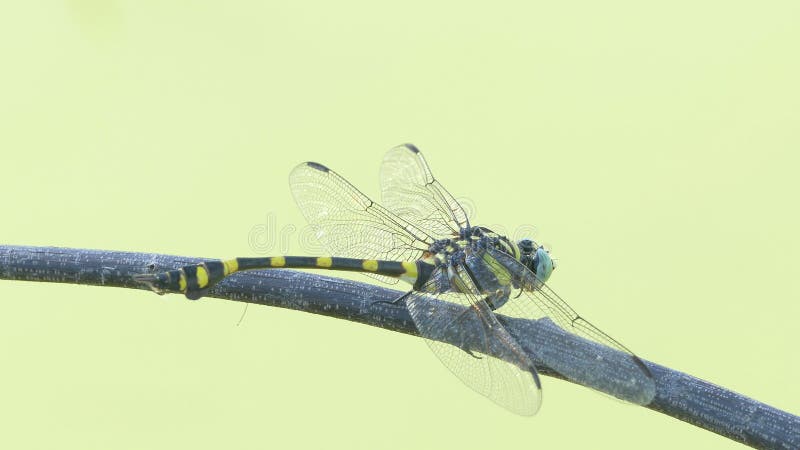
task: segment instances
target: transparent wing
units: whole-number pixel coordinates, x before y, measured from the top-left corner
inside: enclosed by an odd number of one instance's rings
[[[528,416],[533,415],[539,410],[541,403],[541,385],[534,365],[516,341],[499,322],[485,301],[479,298],[473,289],[467,293],[450,291],[438,292],[449,280],[442,278],[448,276],[439,269],[435,275],[422,289],[431,292],[411,291],[406,298],[408,310],[420,334],[442,363],[469,387],[507,409],[515,413]],[[474,285],[463,269],[449,275],[456,278],[459,284],[474,289]]]
[[[407,221],[416,224],[436,237],[441,238],[459,235],[460,229],[468,226],[468,220],[465,211],[455,199],[435,178],[420,151],[409,143],[391,149],[385,156],[380,173],[383,205]]]
[[[365,259],[379,259],[403,261],[412,261],[419,259],[433,241],[432,237],[419,228],[398,217],[371,200],[335,172],[318,163],[307,162],[296,167],[290,174],[290,185],[295,201],[308,222],[313,228],[317,239],[332,255]],[[397,279],[368,274],[386,283],[397,283]]]
[[[568,332],[627,354],[631,357],[620,369],[618,375],[621,380],[627,380],[629,386],[623,399],[636,403],[643,404],[649,403],[655,394],[655,383],[652,374],[643,361],[625,346],[592,324],[580,315],[547,285],[540,280],[523,264],[509,255],[494,249],[485,249],[487,253],[507,270],[509,279],[523,289],[512,294],[508,301],[495,312],[506,316],[530,319],[539,319],[546,317]],[[571,379],[569,368],[563,368],[552,367]]]

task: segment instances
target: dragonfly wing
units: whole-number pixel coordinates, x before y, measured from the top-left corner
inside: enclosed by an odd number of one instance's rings
[[[509,279],[522,289],[519,294],[513,293],[507,302],[495,311],[499,314],[510,317],[533,319],[548,318],[564,330],[580,337],[612,348],[629,356],[628,360],[622,361],[617,374],[622,383],[628,384],[619,386],[618,398],[639,404],[648,404],[655,394],[655,383],[652,374],[643,361],[625,346],[592,324],[576,312],[573,308],[523,264],[508,254],[492,249],[484,249],[491,259],[507,271]],[[575,374],[570,374],[570,367],[551,367],[574,381],[580,381]]]
[[[528,416],[533,415],[539,410],[541,403],[541,385],[534,365],[517,342],[499,322],[487,304],[473,292],[434,292],[442,286],[442,276],[446,276],[441,270],[424,288],[433,292],[412,291],[406,298],[408,309],[419,332],[431,349],[447,368],[472,389],[514,413]],[[467,285],[471,284],[466,273],[462,272],[455,275]]]
[[[380,177],[381,181],[382,199],[385,206],[407,221],[418,225],[435,236],[441,238],[458,235],[461,229],[468,226],[467,216],[463,208],[455,199],[434,177],[421,152],[412,144],[404,144],[388,151],[382,163]]]
[[[307,162],[299,165],[290,173],[290,187],[296,203],[314,231],[315,236],[332,255],[364,259],[378,259],[402,261],[413,261],[419,259],[433,241],[432,237],[416,226],[397,216],[371,200],[337,173],[318,163]],[[397,279],[367,274],[388,283],[397,283]]]

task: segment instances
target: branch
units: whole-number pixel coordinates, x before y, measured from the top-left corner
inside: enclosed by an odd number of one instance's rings
[[[367,284],[290,270],[269,270],[238,273],[223,281],[212,290],[209,296],[224,299],[292,309],[358,322],[411,335],[418,335],[406,308],[376,302],[396,300],[402,292]],[[646,361],[655,379],[655,395],[646,407],[756,448],[800,449],[800,418],[788,413],[678,371]],[[140,253],[42,247],[0,246],[0,279],[53,282],[145,289],[142,285],[131,280],[134,274],[167,270],[203,261],[195,258]],[[571,381],[623,398],[636,388],[615,376],[621,364],[630,363],[626,355],[565,332],[547,319],[532,321],[500,317],[503,322],[536,364],[541,374],[564,378],[551,367],[569,368]]]

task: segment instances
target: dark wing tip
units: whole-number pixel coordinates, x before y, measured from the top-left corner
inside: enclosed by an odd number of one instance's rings
[[[309,161],[304,164],[314,169],[324,172],[329,172],[330,170],[329,168],[321,164],[315,162],[311,162]]]
[[[407,148],[409,150],[414,153],[419,153],[420,151],[414,144],[408,143],[403,144],[403,146]]]
[[[532,376],[536,387],[540,392],[542,389],[541,381],[539,377],[538,372],[534,365],[530,364],[528,370]]]
[[[654,377],[648,366],[639,357],[635,355],[631,355],[633,359],[635,364],[645,373],[648,378],[653,379]]]

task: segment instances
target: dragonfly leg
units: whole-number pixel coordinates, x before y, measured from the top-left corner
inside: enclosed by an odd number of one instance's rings
[[[463,352],[464,351],[471,356],[476,359],[482,359],[482,357],[475,355],[470,349],[466,349],[462,348]]]
[[[388,304],[394,306],[400,306],[400,303],[404,301],[410,294],[414,292],[413,290],[405,293],[395,299],[390,301],[380,300],[372,303],[371,305],[382,304]]]

